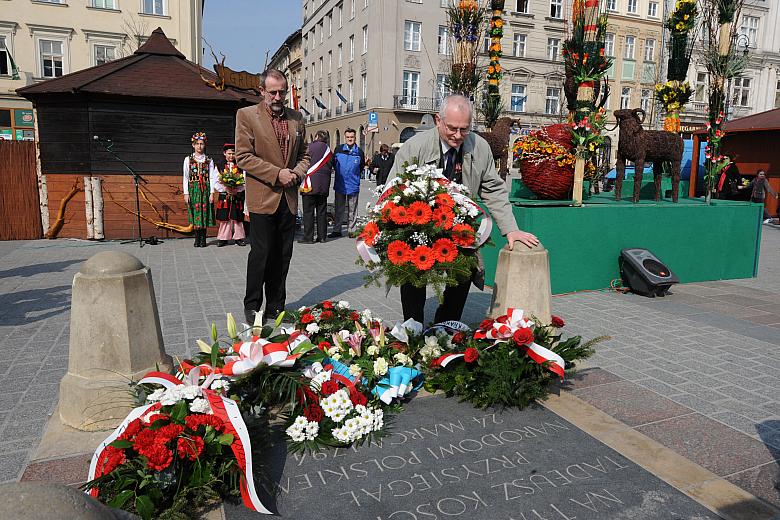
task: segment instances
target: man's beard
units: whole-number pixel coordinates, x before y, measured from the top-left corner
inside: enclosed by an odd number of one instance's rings
[[[283,112],[284,108],[284,105],[280,104],[271,104],[270,107],[273,112],[278,113]]]

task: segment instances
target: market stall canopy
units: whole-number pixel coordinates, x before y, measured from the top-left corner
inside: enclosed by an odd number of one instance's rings
[[[770,131],[780,130],[780,108],[771,110],[728,121],[722,126],[726,133],[747,132]],[[707,133],[707,128],[703,128],[693,133],[701,136]]]

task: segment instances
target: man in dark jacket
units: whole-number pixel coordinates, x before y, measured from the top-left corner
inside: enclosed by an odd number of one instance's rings
[[[317,242],[326,242],[327,226],[327,199],[329,194],[333,155],[328,145],[329,138],[327,132],[321,130],[316,133],[314,141],[309,145],[310,167],[300,188],[303,210],[303,238],[298,242],[311,244],[315,242],[314,235],[316,219]]]
[[[334,152],[334,159],[335,179],[334,183],[335,201],[335,220],[332,233],[328,237],[334,238],[342,237],[341,232],[345,209],[347,213],[347,220],[348,232],[354,232],[357,228],[357,220],[358,200],[360,188],[360,179],[365,163],[364,153],[356,143],[356,131],[348,127],[344,132],[345,144],[338,146]]]
[[[386,183],[388,176],[393,164],[394,158],[389,152],[389,147],[385,144],[380,145],[380,152],[374,156],[371,163],[373,172],[376,178],[377,185],[382,185]]]

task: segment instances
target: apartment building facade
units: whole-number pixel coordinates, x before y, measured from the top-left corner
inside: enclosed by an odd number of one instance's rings
[[[203,0],[0,0],[0,139],[32,139],[34,135],[34,117],[31,104],[16,94],[16,89],[83,69],[102,64],[132,53],[145,41],[154,29],[161,27],[170,40],[187,59],[202,64],[202,30]]]
[[[274,54],[269,61],[266,68],[273,68],[285,72],[290,86],[295,86],[299,96],[300,96],[302,85],[302,60],[303,56],[302,49],[301,29],[298,29],[290,35]],[[288,94],[288,105],[292,107],[292,88],[290,88]],[[301,101],[299,106],[304,106]]]

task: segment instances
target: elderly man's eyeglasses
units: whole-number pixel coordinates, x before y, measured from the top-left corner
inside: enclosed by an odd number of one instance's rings
[[[274,98],[278,96],[281,98],[287,97],[286,96],[288,92],[287,90],[266,90],[265,92],[272,98]]]
[[[446,129],[449,133],[454,134],[459,133],[464,136],[470,133],[470,128],[468,127],[464,128],[456,127],[450,125],[445,122],[443,122]]]

